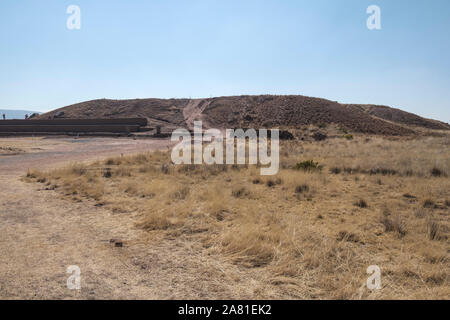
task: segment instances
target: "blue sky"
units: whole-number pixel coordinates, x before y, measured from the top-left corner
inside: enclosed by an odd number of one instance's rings
[[[347,103],[364,103],[388,105],[450,123],[450,0],[415,1],[399,0],[378,1],[374,0],[239,0],[186,0],[182,1],[164,0],[131,1],[99,0],[49,0],[43,1],[1,0],[0,8],[0,107],[45,111],[82,101],[100,98],[141,98],[204,97],[249,94],[299,94],[326,98]],[[81,30],[70,30],[66,28],[67,7],[74,4],[81,8]],[[381,8],[381,30],[368,30],[366,8],[373,3]]]

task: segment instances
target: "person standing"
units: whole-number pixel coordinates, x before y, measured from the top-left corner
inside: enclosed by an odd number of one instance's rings
[[[6,121],[6,116],[4,112],[2,115],[4,121],[5,119]]]

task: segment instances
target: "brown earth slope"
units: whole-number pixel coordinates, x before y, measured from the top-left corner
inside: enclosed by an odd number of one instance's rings
[[[412,113],[406,112],[399,109],[389,107],[385,106],[375,105],[359,105],[369,114],[385,120],[408,125],[422,127],[430,129],[441,130],[450,130],[450,125],[446,123],[435,120],[423,118],[419,116]]]
[[[49,112],[38,117],[44,119],[55,115],[63,111],[63,118],[107,118],[130,117],[146,117],[149,121],[149,126],[160,125],[168,129],[182,127],[192,128],[194,120],[203,120],[204,127],[230,128],[237,127],[271,127],[296,128],[303,125],[335,123],[351,131],[364,133],[390,135],[406,135],[413,134],[414,130],[404,126],[417,126],[430,129],[449,130],[449,125],[438,121],[426,119],[400,110],[387,107],[368,105],[345,105],[329,100],[298,95],[284,96],[261,95],[259,96],[239,96],[221,97],[206,99],[149,99],[115,100],[103,99],[84,102],[72,105]]]
[[[188,103],[190,99],[137,99],[123,100],[99,99],[78,103],[57,109],[36,117],[36,119],[46,119],[64,111],[62,118],[116,118],[139,117],[147,118],[150,126],[160,125],[166,127],[179,127],[185,125],[185,120],[183,114],[183,109]]]

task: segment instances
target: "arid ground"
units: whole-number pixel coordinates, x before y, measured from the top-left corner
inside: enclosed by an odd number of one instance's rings
[[[201,165],[171,165],[168,140],[91,138],[0,138],[0,178],[2,189],[0,199],[0,298],[163,299],[251,299],[255,298],[312,299],[449,298],[450,162],[449,135],[443,133],[436,137],[385,138],[378,136],[338,136],[322,141],[284,141],[281,146],[281,168],[276,176],[259,176],[259,169],[253,166]],[[377,264],[382,272],[382,290],[368,290],[366,268]],[[77,264],[81,270],[81,290],[68,290],[66,267]],[[115,242],[123,242],[123,247],[116,247]]]
[[[107,157],[168,149],[169,140],[145,140],[94,138],[85,139],[63,138],[0,138],[0,145],[0,248],[0,299],[191,299],[251,298],[258,279],[266,277],[264,271],[240,270],[237,266],[221,261],[199,249],[199,244],[181,239],[162,237],[150,240],[148,233],[135,226],[135,213],[115,213],[108,209],[97,206],[95,201],[76,201],[62,197],[60,193],[45,186],[24,181],[27,171],[36,168],[47,170],[69,165],[75,161],[79,163],[93,161]],[[68,265],[78,265],[81,270],[81,290],[67,290],[66,279],[71,275],[66,272]],[[123,247],[116,247],[109,242],[113,239],[123,241]]]

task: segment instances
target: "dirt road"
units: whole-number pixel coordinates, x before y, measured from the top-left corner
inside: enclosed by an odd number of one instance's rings
[[[204,255],[195,243],[181,239],[155,239],[134,226],[133,214],[114,214],[87,201],[78,203],[61,197],[57,192],[46,189],[41,185],[21,181],[28,168],[52,168],[73,161],[89,161],[113,155],[127,154],[167,148],[168,140],[143,140],[100,138],[79,139],[67,138],[53,139],[31,138],[2,138],[0,145],[12,146],[21,151],[14,155],[0,155],[0,299],[117,299],[250,298],[254,297],[258,287],[255,283],[262,282],[257,273],[250,277],[245,272],[214,257]],[[68,277],[67,268],[70,264],[78,266],[81,271],[81,290],[68,290],[66,283]],[[120,248],[110,244],[109,239],[121,239],[125,245]],[[264,296],[271,295],[267,291]]]
[[[194,121],[196,121],[200,120],[204,121],[202,114],[205,109],[209,106],[210,102],[207,101],[203,99],[194,99],[189,101],[188,105],[183,109],[183,115],[185,119],[186,124],[189,130],[193,130],[194,128]],[[204,122],[203,127],[208,127],[208,124]]]

